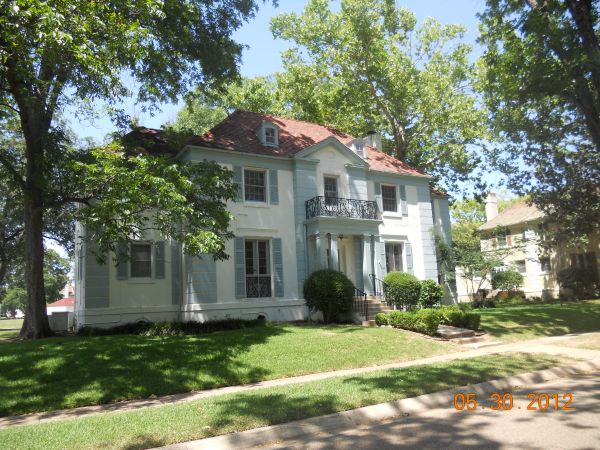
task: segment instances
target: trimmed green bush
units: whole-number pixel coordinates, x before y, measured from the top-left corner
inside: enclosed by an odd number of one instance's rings
[[[419,305],[424,308],[430,308],[436,305],[440,305],[444,295],[444,290],[442,286],[433,280],[428,279],[420,281],[420,288]]]
[[[507,271],[496,272],[493,274],[492,281],[492,287],[498,290],[511,292],[516,290],[523,285],[524,279],[523,275],[517,271],[511,270],[505,270]]]
[[[417,332],[423,333],[429,335],[433,335],[436,333],[440,320],[440,315],[436,309],[422,309],[415,311],[393,311],[389,314],[388,319],[391,326]]]
[[[92,336],[121,335],[128,334],[146,336],[172,336],[185,335],[206,334],[218,331],[232,330],[257,327],[266,324],[264,319],[247,320],[241,319],[229,319],[225,320],[199,322],[192,321],[186,322],[141,322],[131,323],[109,328],[82,327],[78,332],[79,336]]]
[[[481,318],[479,313],[459,309],[461,308],[454,305],[452,306],[445,306],[438,309],[440,317],[440,323],[443,324],[466,329],[478,330],[479,328]]]
[[[389,272],[384,279],[384,294],[387,302],[401,308],[411,309],[418,304],[421,286],[419,280],[413,275],[403,272]]]
[[[382,326],[389,325],[388,318],[388,317],[385,313],[381,312],[375,315],[375,322],[378,326]]]
[[[341,272],[329,269],[325,269],[316,271],[310,274],[304,283],[303,292],[306,303],[309,308],[314,311],[321,311],[323,315],[323,319],[325,323],[330,323],[339,320],[340,314],[350,312],[352,307],[355,288],[352,282]]]

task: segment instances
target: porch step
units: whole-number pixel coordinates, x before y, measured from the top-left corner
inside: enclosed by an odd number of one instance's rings
[[[471,338],[475,336],[475,331],[471,330],[444,325],[440,325],[437,330],[437,334],[446,339]]]

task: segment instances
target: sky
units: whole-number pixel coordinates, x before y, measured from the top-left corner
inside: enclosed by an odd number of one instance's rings
[[[260,5],[257,15],[236,32],[233,37],[238,42],[248,47],[243,52],[240,72],[242,76],[251,77],[270,74],[282,70],[280,54],[289,47],[290,43],[274,39],[270,31],[270,20],[276,14],[288,12],[301,12],[306,4],[306,0],[278,0],[278,7],[274,7],[270,2]],[[474,57],[481,52],[476,42],[478,31],[476,14],[484,8],[484,0],[396,0],[397,5],[407,8],[415,13],[419,22],[429,17],[434,17],[444,24],[457,23],[465,25],[467,29],[465,40],[474,46]],[[138,118],[141,125],[153,128],[160,128],[164,123],[174,121],[178,112],[182,106],[181,101],[177,104],[163,104],[159,106],[160,112],[154,115],[142,112],[142,108],[131,100],[122,103],[127,115]],[[67,111],[66,116],[76,134],[81,138],[90,137],[100,143],[107,134],[116,130],[110,120],[101,118],[93,121],[79,119],[81,116],[72,111]],[[339,4],[338,0],[333,2],[334,7]]]

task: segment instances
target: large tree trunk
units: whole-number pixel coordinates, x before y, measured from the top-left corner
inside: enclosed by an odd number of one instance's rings
[[[43,235],[43,207],[39,190],[34,188],[25,192],[24,206],[25,252],[25,280],[28,298],[24,322],[20,334],[20,338],[34,339],[52,336],[53,334],[50,328],[47,316],[43,271],[44,256]]]

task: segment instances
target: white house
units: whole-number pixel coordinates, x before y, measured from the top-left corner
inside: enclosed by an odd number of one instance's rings
[[[439,280],[433,231],[450,241],[450,225],[447,197],[429,188],[431,177],[382,152],[380,139],[376,133],[360,139],[320,125],[237,110],[205,135],[194,137],[176,157],[186,161],[213,160],[232,170],[239,189],[237,200],[227,205],[235,218],[230,225],[235,237],[226,244],[230,260],[216,262],[208,255],[193,257],[184,255],[180,243],[155,235],[148,235],[146,240],[129,244],[130,262],[117,265],[98,265],[88,244],[77,243],[76,292],[76,326],[111,326],[139,320],[210,320],[228,318],[254,318],[261,316],[274,321],[304,320],[308,314],[301,289],[308,273],[320,268],[330,267],[344,272],[360,290],[373,295],[374,284],[389,271],[398,270],[414,273],[418,278]]]

